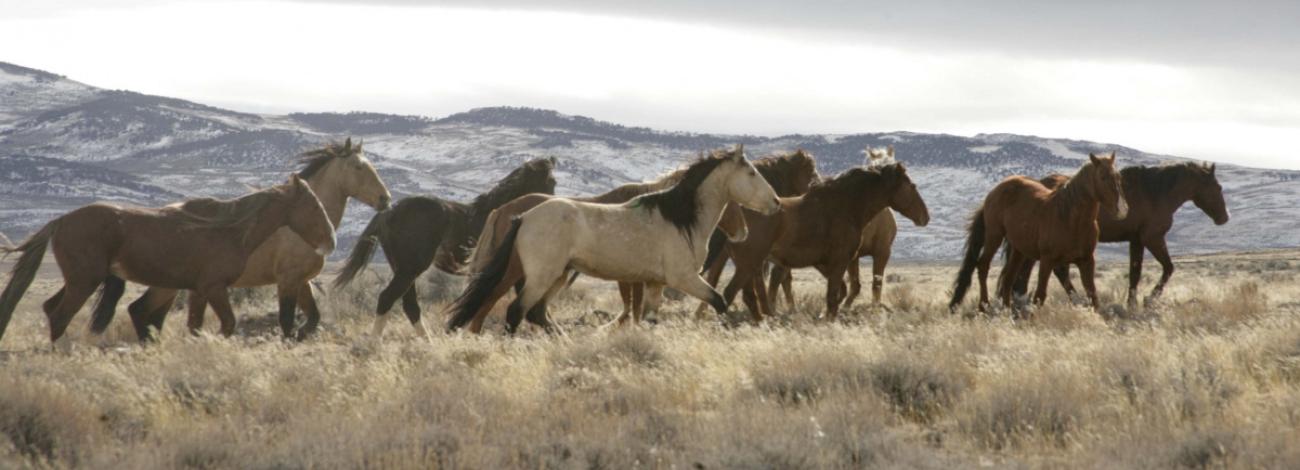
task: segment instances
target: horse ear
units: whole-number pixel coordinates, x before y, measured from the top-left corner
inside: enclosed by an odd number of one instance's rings
[[[292,175],[291,173],[291,179],[290,183],[296,188],[298,185],[302,183],[302,181],[300,177],[297,173],[293,173]]]
[[[345,151],[350,151],[352,146],[351,139],[349,136],[345,141],[344,148]]]
[[[1101,163],[1099,159],[1094,153],[1090,153],[1089,156],[1091,162],[1095,164],[1099,164]]]
[[[1215,173],[1216,168],[1217,164],[1215,163],[1211,163],[1209,166],[1209,170],[1211,175],[1214,175]]]
[[[887,155],[891,158],[893,158],[895,154],[894,146],[891,144],[887,146]]]
[[[1113,149],[1110,156],[1110,160],[1113,162],[1116,161],[1116,157],[1117,157],[1116,153]]]
[[[738,143],[734,153],[737,159],[743,159],[744,157],[744,144],[742,143]]]
[[[551,156],[547,158],[551,164],[552,168],[555,168],[558,164],[558,160],[555,156]]]
[[[364,141],[363,139],[359,139],[357,145],[356,143],[355,152],[356,153],[360,154]]]

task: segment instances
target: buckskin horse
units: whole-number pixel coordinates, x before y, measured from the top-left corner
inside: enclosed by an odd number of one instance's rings
[[[517,283],[522,283],[522,290],[507,310],[507,332],[514,332],[523,317],[552,333],[560,332],[546,315],[546,300],[565,284],[566,273],[571,270],[602,279],[647,283],[647,298],[653,303],[666,285],[725,310],[721,296],[700,277],[699,271],[706,254],[706,245],[726,204],[735,203],[771,214],[779,209],[778,197],[745,156],[742,145],[730,151],[718,151],[689,165],[680,182],[666,190],[639,196],[622,205],[596,204],[560,199],[546,201],[515,220],[485,269],[473,279],[452,307],[449,330],[461,328],[483,309],[490,306]]]

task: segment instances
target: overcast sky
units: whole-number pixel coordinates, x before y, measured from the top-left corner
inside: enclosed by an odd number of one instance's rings
[[[1292,149],[1300,144],[1300,2],[1088,1],[897,2],[803,1],[666,1],[500,0],[437,2],[395,0],[372,2],[340,0],[296,1],[0,0],[0,59],[53,72],[93,85],[183,98],[240,110],[262,112],[362,110],[438,117],[475,107],[505,105],[541,107],[622,123],[670,130],[756,134],[873,132],[901,130],[962,134],[1005,132],[1119,143],[1153,152],[1251,165],[1300,169]]]

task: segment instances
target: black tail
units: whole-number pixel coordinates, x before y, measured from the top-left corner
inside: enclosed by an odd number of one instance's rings
[[[365,228],[353,248],[344,266],[339,272],[331,285],[337,288],[345,286],[353,280],[368,264],[375,251],[376,245],[380,244],[380,239],[386,232],[389,217],[391,213],[390,210],[383,210],[375,214]]]
[[[969,234],[966,242],[964,258],[956,279],[953,290],[953,296],[950,302],[950,309],[955,311],[962,301],[971,284],[972,277],[982,252],[985,236],[985,225],[983,209],[981,208],[974,215],[968,229]]]
[[[125,292],[125,281],[121,278],[114,275],[109,275],[104,282],[99,296],[95,304],[92,315],[91,331],[96,334],[102,334],[114,318],[117,304]]]
[[[462,327],[472,320],[474,316],[495,289],[503,280],[508,270],[514,250],[515,241],[522,222],[520,218],[515,218],[497,250],[486,267],[474,276],[464,291],[456,300],[452,307],[451,316],[447,324],[447,329],[451,331]]]
[[[701,273],[706,272],[718,259],[721,256],[727,241],[727,235],[719,229],[715,229],[710,238],[707,247],[706,257],[701,269]]]
[[[60,219],[56,219],[48,224],[17,247],[6,247],[0,248],[4,253],[23,252],[12,269],[9,283],[0,296],[0,338],[2,338],[18,302],[29,287],[35,276],[51,238],[57,229]]]

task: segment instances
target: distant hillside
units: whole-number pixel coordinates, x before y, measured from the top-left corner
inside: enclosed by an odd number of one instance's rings
[[[558,156],[558,192],[569,195],[597,193],[624,182],[649,179],[680,165],[702,150],[744,143],[752,158],[802,147],[816,154],[823,174],[833,174],[861,163],[864,147],[894,145],[929,204],[933,223],[922,230],[902,223],[896,256],[907,259],[957,259],[966,220],[990,187],[1006,175],[1073,172],[1089,152],[1118,151],[1123,165],[1152,164],[1178,159],[1111,144],[1007,134],[961,136],[900,132],[835,135],[740,136],[658,131],[539,109],[511,107],[480,108],[437,119],[366,112],[262,115],[232,111],[172,98],[94,88],[48,72],[0,63],[0,199],[0,230],[17,239],[58,213],[99,198],[148,206],[196,195],[235,196],[252,186],[280,182],[294,167],[295,155],[328,140],[351,136],[361,140],[396,197],[426,193],[465,201],[488,188],[520,162],[539,156]],[[1216,227],[1189,204],[1180,211],[1171,243],[1175,252],[1239,250],[1300,246],[1300,172],[1219,165],[1234,218],[1229,227]],[[347,245],[373,211],[354,204],[340,229]]]

